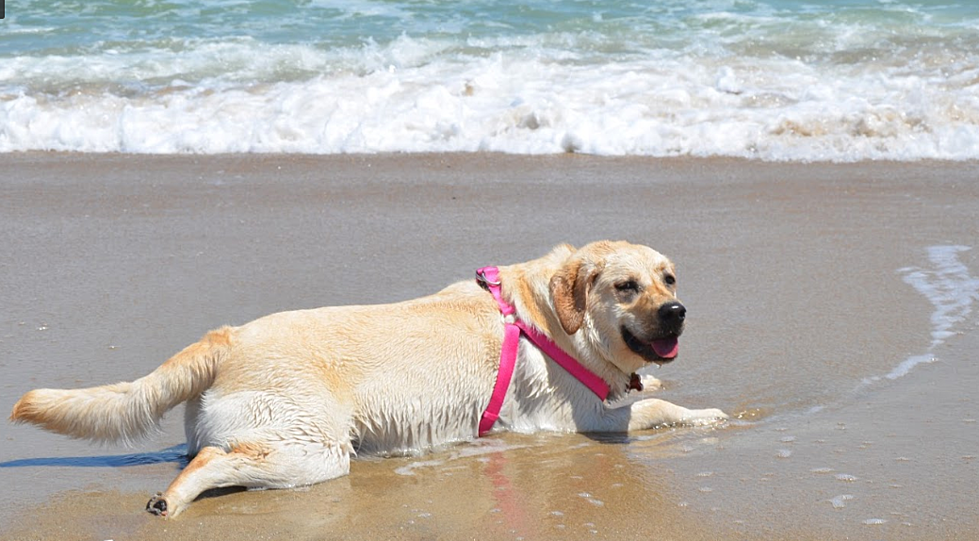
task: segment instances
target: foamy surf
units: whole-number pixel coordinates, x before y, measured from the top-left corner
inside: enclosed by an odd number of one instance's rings
[[[462,459],[474,458],[481,461],[486,459],[486,457],[507,451],[525,448],[528,445],[516,444],[508,444],[504,440],[488,438],[472,441],[458,447],[454,447],[439,454],[439,458],[428,460],[413,460],[395,469],[395,473],[402,476],[414,476],[416,470],[442,467],[452,462]]]
[[[979,279],[971,275],[967,266],[959,260],[957,255],[972,248],[960,245],[938,245],[927,248],[930,267],[911,266],[898,269],[905,282],[912,286],[932,304],[934,311],[931,316],[931,342],[926,353],[909,357],[900,363],[886,375],[866,378],[862,381],[860,387],[864,387],[882,379],[895,380],[905,376],[919,365],[937,362],[933,350],[958,332],[955,329],[968,321],[972,311],[973,302],[979,300]]]
[[[975,159],[979,154],[979,7],[955,4],[928,6],[868,1],[846,6],[803,6],[782,0],[749,3],[712,0],[683,7],[670,2],[554,3],[534,8],[508,3],[312,3],[258,7],[234,4],[218,9],[195,0],[134,6],[115,0],[94,0],[79,14],[57,0],[38,0],[10,8],[0,31],[0,151],[48,150],[81,152],[176,153],[254,153],[501,152],[519,154],[582,153],[616,156],[725,156],[787,161]]]

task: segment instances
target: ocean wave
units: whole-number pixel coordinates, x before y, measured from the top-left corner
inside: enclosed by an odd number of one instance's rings
[[[12,16],[9,53],[0,58],[0,152],[39,150],[150,153],[263,153],[498,152],[529,154],[577,152],[601,155],[726,156],[780,161],[971,160],[979,157],[979,40],[974,30],[979,14],[963,18],[961,5],[931,10],[895,3],[835,11],[806,7],[710,0],[702,6],[582,2],[537,8],[474,2],[454,10],[440,1],[431,4],[313,1],[300,7],[226,2],[221,9],[193,0],[130,5],[102,0],[90,7],[100,18],[120,11],[124,25],[85,34],[77,22],[74,34],[58,26],[56,17],[43,24]],[[281,23],[300,37],[289,38],[277,25],[255,16],[254,10],[289,9]],[[140,14],[149,15],[146,32],[132,30]],[[405,28],[377,35],[395,21]],[[51,37],[30,30],[59,28]]]

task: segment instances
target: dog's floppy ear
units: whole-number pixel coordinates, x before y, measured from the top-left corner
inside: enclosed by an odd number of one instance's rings
[[[549,285],[556,313],[565,332],[570,335],[576,333],[582,325],[587,304],[588,292],[598,271],[590,265],[586,265],[581,257],[572,257],[552,276]]]

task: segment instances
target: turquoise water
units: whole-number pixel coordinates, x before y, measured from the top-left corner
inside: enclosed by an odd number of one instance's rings
[[[979,157],[979,4],[965,0],[942,1],[856,0],[823,2],[779,1],[610,2],[278,1],[79,1],[35,0],[7,4],[7,18],[0,23],[0,151],[45,149],[153,153],[296,152],[302,153],[472,151],[527,153],[583,152],[604,155],[739,156],[773,160],[968,159]]]

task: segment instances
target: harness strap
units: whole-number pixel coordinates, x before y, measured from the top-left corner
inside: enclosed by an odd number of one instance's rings
[[[548,356],[588,388],[603,402],[609,394],[609,386],[603,379],[586,368],[582,364],[562,350],[550,339],[538,330],[528,325],[521,320],[517,320],[516,324],[524,334],[529,339]]]
[[[497,302],[505,320],[505,329],[498,374],[490,401],[482,415],[479,423],[478,434],[481,437],[490,431],[498,418],[507,391],[512,378],[518,350],[521,329],[515,324],[513,316],[515,309],[503,299],[499,280],[498,267],[485,267],[477,270],[477,279],[487,287]]]
[[[549,357],[562,367],[604,401],[609,393],[609,386],[604,380],[583,366],[575,359],[559,348],[551,339],[535,328],[514,317],[515,308],[503,299],[498,268],[490,266],[476,270],[477,280],[488,289],[496,301],[504,318],[505,324],[504,338],[501,351],[500,368],[490,401],[480,420],[478,435],[482,436],[489,432],[498,418],[502,404],[511,380],[516,360],[521,332]]]

